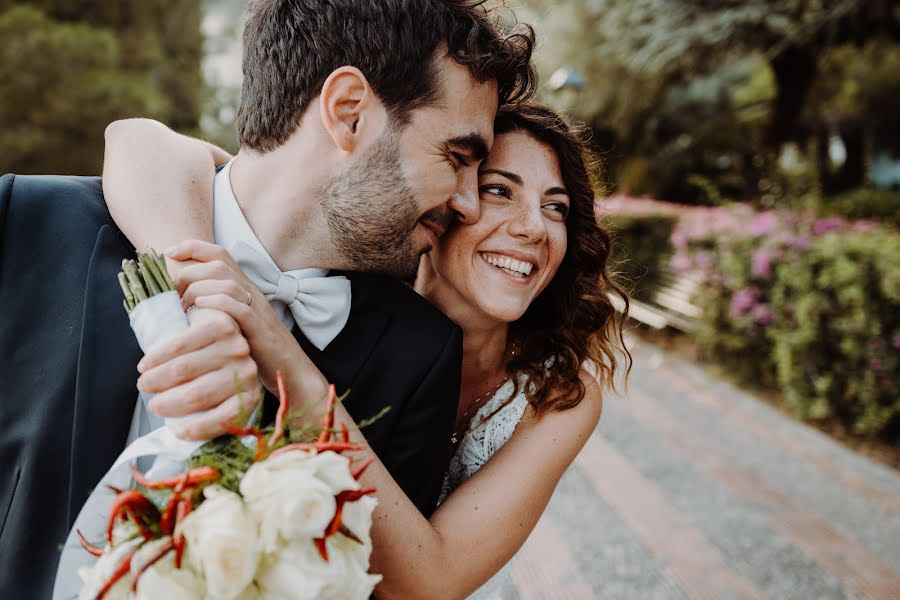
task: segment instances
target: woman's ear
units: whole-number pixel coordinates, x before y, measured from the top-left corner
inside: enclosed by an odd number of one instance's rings
[[[373,111],[378,111],[381,106],[365,76],[359,69],[351,66],[343,66],[332,72],[322,86],[319,104],[323,126],[338,148],[350,153],[359,145],[361,137],[361,126],[374,116]]]

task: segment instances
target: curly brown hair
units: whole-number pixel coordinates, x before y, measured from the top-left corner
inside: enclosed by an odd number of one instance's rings
[[[601,387],[615,388],[615,375],[623,358],[627,366],[626,376],[630,373],[632,358],[625,345],[622,330],[628,309],[628,298],[624,289],[612,279],[608,266],[611,243],[609,234],[600,226],[595,210],[595,187],[590,172],[600,172],[580,136],[558,113],[536,103],[525,103],[499,110],[495,123],[495,135],[521,131],[549,147],[556,155],[571,205],[566,224],[568,240],[566,253],[554,278],[520,319],[510,324],[510,343],[516,350],[506,365],[507,373],[519,386],[518,372],[526,375],[526,396],[538,416],[576,406],[585,396],[585,387],[578,375],[585,360],[595,363]],[[624,313],[618,314],[609,295],[619,296],[625,308]]]

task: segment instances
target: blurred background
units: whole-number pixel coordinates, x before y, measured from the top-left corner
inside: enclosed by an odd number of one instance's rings
[[[615,236],[614,266],[633,296],[629,337],[638,365],[628,397],[606,404],[602,433],[566,477],[517,568],[518,597],[534,597],[542,582],[573,597],[596,595],[627,597],[900,597],[900,369],[900,3],[893,0],[516,0],[504,15],[534,24],[539,36],[540,98],[587,126],[603,171],[597,211]],[[0,2],[0,172],[99,174],[105,125],[117,118],[146,115],[235,151],[234,122],[240,87],[240,33],[246,2],[239,0],[37,0]],[[668,537],[694,550],[695,566],[685,566],[666,543]],[[649,511],[664,519],[657,530],[640,524]],[[752,547],[779,561],[748,559]],[[571,519],[588,513],[597,531]],[[615,552],[597,542],[618,535]],[[808,522],[806,508],[820,520]]]

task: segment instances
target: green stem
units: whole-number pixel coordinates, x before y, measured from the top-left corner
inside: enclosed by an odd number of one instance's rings
[[[129,283],[133,295],[137,304],[147,299],[148,297],[145,286],[138,272],[136,264],[132,259],[123,263],[123,271]]]

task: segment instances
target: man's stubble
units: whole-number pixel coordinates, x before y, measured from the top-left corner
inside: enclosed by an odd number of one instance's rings
[[[414,247],[413,235],[419,216],[419,208],[414,194],[404,175],[400,161],[399,135],[390,127],[369,152],[346,170],[332,177],[323,187],[321,194],[321,204],[335,249],[348,265],[348,270],[380,273],[410,281],[415,277],[420,257],[419,250]]]

